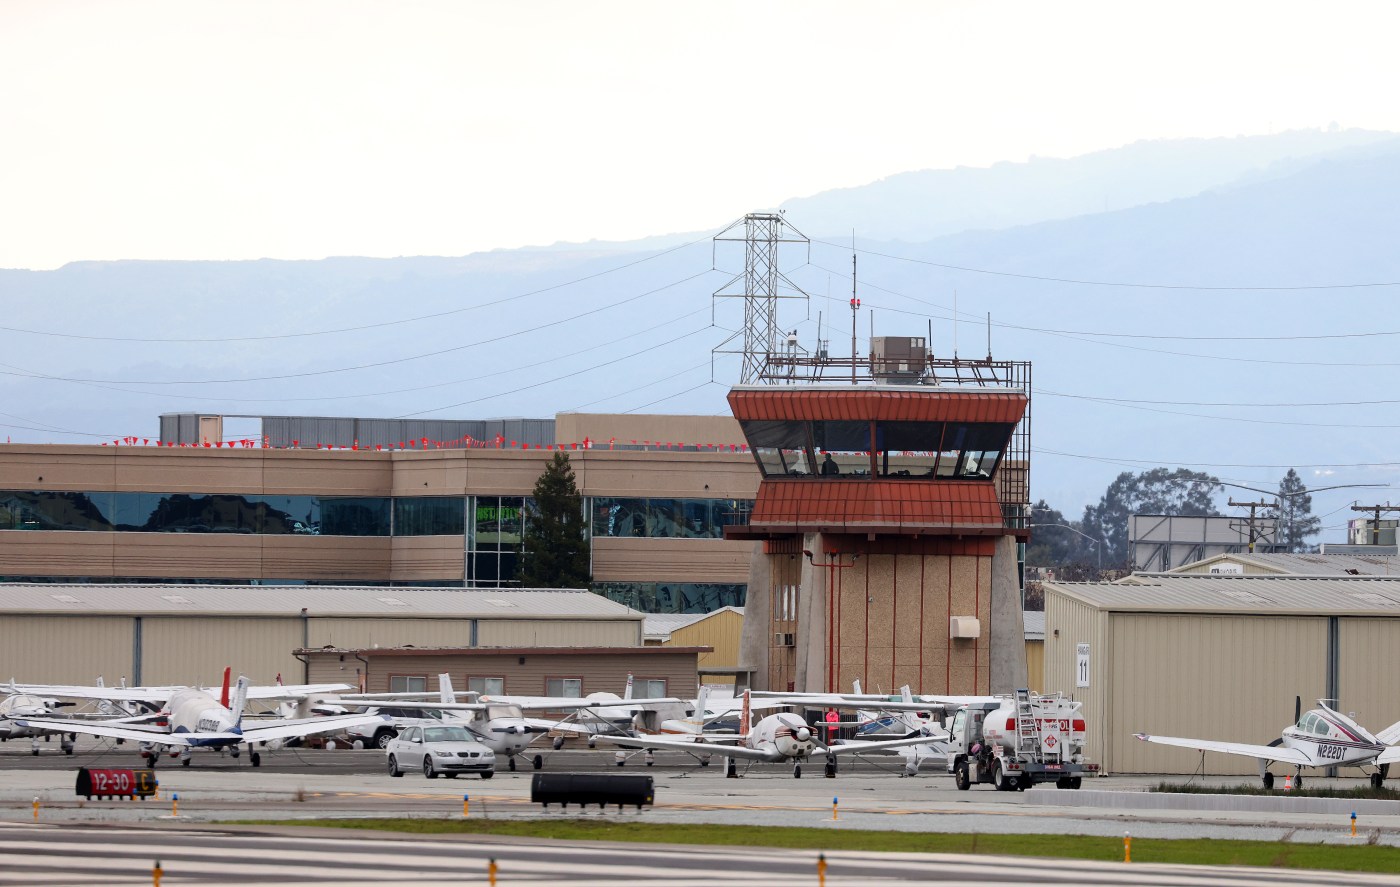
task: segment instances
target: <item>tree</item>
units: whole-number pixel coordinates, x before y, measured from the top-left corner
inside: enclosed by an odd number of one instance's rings
[[[1097,554],[1093,549],[1093,545],[1077,532],[1080,528],[1064,516],[1059,510],[1051,508],[1043,498],[1032,507],[1030,524],[1032,529],[1031,538],[1025,553],[1025,562],[1029,565],[1040,567],[1061,567],[1075,563],[1096,563]]]
[[[1321,529],[1319,517],[1313,515],[1311,509],[1311,497],[1301,479],[1294,469],[1290,468],[1279,484],[1277,507],[1266,514],[1278,522],[1277,542],[1285,552],[1300,553],[1308,551],[1311,547],[1307,541],[1308,537],[1316,535]]]
[[[1210,475],[1181,468],[1173,470],[1164,467],[1138,473],[1122,472],[1109,486],[1098,504],[1086,507],[1081,525],[1085,533],[1102,541],[1104,567],[1128,567],[1128,525],[1130,516],[1136,514],[1199,516],[1217,516],[1221,514],[1214,504],[1213,495],[1224,488],[1218,479]]]
[[[557,451],[535,484],[531,501],[527,502],[525,526],[521,546],[522,554],[519,575],[522,586],[533,588],[587,588],[591,582],[587,525],[583,512],[583,501],[567,454]]]

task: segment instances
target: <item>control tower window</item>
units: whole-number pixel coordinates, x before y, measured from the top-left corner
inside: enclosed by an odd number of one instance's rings
[[[817,471],[813,458],[808,424],[800,422],[751,420],[742,422],[743,430],[765,476],[811,476]]]
[[[877,468],[880,475],[886,477],[929,477],[933,475],[944,424],[937,422],[877,422],[875,432]]]
[[[812,426],[813,443],[816,450],[818,473],[823,476],[868,476],[870,472],[870,459],[871,423],[867,421],[813,421]]]

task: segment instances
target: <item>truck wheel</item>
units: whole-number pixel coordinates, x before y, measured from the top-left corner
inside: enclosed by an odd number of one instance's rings
[[[958,790],[965,791],[970,788],[970,781],[969,768],[967,762],[963,761],[958,763],[955,767],[954,774],[955,785]]]
[[[1081,788],[1082,782],[1082,777],[1078,776],[1070,778],[1070,789],[1077,790]]]
[[[1001,791],[1014,791],[1017,787],[1017,782],[1015,777],[1011,776],[1007,773],[1003,764],[998,762],[996,766],[996,788]]]
[[[392,730],[384,729],[380,729],[374,736],[373,740],[375,747],[381,750],[387,749],[389,744],[395,736]]]

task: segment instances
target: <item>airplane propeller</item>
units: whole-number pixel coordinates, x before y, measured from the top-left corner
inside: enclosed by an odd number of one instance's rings
[[[804,743],[812,740],[812,732],[809,727],[803,726],[794,731],[794,737],[798,743]]]
[[[1295,704],[1294,723],[1297,724],[1301,718],[1301,696],[1295,696]]]

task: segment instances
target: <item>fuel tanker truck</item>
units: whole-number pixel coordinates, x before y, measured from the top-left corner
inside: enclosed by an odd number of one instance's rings
[[[959,705],[950,721],[947,767],[960,791],[978,783],[992,783],[1001,791],[1024,790],[1039,782],[1054,780],[1059,789],[1080,789],[1083,775],[1096,773],[1099,766],[1084,761],[1085,722],[1081,702],[1068,699],[1063,694],[1039,695],[1020,689],[1014,695]]]

